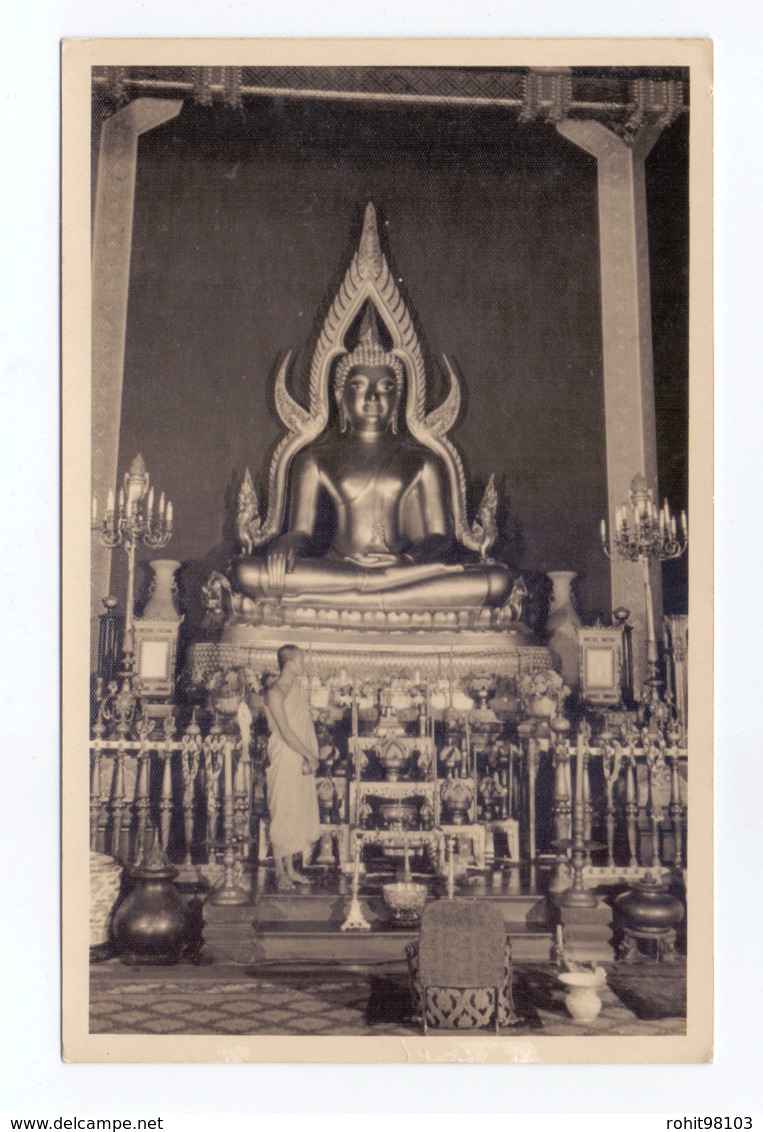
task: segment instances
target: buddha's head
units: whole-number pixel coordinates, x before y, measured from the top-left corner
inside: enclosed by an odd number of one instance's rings
[[[334,393],[338,405],[341,431],[346,432],[349,428],[352,432],[368,435],[379,435],[388,431],[397,432],[397,418],[404,385],[404,371],[401,359],[386,351],[380,342],[373,308],[369,305],[365,313],[358,344],[352,352],[343,356],[337,364],[334,380]]]

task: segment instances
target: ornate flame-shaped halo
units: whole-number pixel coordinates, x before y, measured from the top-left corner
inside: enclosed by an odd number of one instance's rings
[[[461,542],[468,533],[465,478],[459,454],[447,435],[455,422],[460,408],[460,388],[457,375],[447,358],[443,357],[450,381],[450,389],[443,402],[430,413],[426,413],[426,379],[422,352],[411,318],[380,246],[374,204],[368,202],[359,245],[325,320],[311,364],[308,410],[298,403],[288,391],[285,381],[292,352],[286,355],[278,373],[275,387],[275,406],[287,432],[278,445],[271,461],[268,490],[268,514],[254,540],[260,546],[280,533],[284,518],[288,469],[295,456],[326,429],[329,417],[329,378],[335,359],[347,353],[345,338],[365,304],[371,302],[392,341],[390,353],[401,359],[407,375],[406,422],[411,436],[440,456],[446,467],[449,480],[455,535]]]

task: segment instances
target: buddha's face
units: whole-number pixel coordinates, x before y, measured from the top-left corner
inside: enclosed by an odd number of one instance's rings
[[[397,413],[398,389],[395,374],[385,366],[359,366],[350,371],[346,379],[343,391],[342,402],[346,419],[353,432],[369,435],[376,435],[386,432],[392,424]]]

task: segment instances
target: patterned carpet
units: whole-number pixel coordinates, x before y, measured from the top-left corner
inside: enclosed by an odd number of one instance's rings
[[[412,1003],[404,979],[346,975],[332,977],[301,976],[288,979],[256,977],[243,981],[191,983],[187,980],[103,985],[101,979],[93,979],[90,1003],[91,1033],[306,1035],[345,1034],[403,1035],[419,1030],[412,1016]]]
[[[394,1036],[421,1032],[419,1020],[414,1017],[406,977],[403,973],[334,971],[250,973],[239,968],[126,968],[114,959],[91,970],[90,1023],[91,1033],[215,1035],[342,1035]],[[603,1007],[598,1019],[584,1027],[567,1016],[562,990],[550,969],[530,967],[515,971],[514,989],[515,1005],[522,1022],[504,1033],[513,1035],[530,1032],[551,1036],[684,1034],[685,1018],[640,1019],[607,985],[601,992]]]

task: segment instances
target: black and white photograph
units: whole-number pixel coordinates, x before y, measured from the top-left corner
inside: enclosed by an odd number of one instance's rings
[[[418,43],[94,41],[63,44],[64,1052],[69,1061],[223,1061],[231,1048],[250,1061],[706,1061],[712,1051],[712,648],[712,514],[712,302],[710,290],[710,45],[697,41]]]

